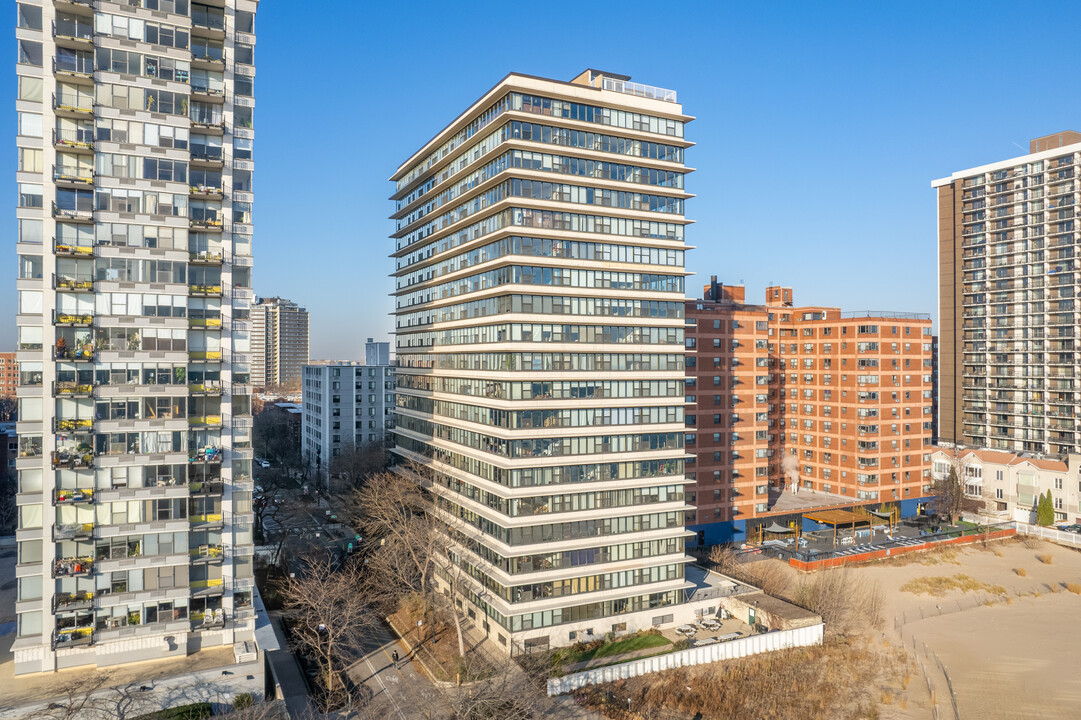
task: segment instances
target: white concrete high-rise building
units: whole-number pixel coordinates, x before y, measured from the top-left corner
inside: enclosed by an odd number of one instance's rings
[[[288,386],[299,386],[303,367],[309,360],[309,315],[306,309],[291,301],[278,297],[258,299],[253,310],[252,344],[255,360],[252,376],[253,386],[261,388]]]
[[[179,656],[217,645],[242,649],[254,639],[249,317],[251,305],[254,44],[257,0],[127,0],[120,2],[21,0],[17,3],[18,85],[18,357],[21,370],[20,401],[19,506],[15,672],[24,673]]]
[[[429,466],[455,560],[463,567],[465,609],[509,652],[568,643],[578,638],[667,624],[686,606],[684,496],[684,230],[686,122],[675,92],[630,82],[625,76],[588,70],[568,83],[511,73],[437,133],[394,172],[397,384],[396,454]]]

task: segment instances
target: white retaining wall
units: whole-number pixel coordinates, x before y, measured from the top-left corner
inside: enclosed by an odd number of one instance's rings
[[[586,686],[610,682],[665,670],[740,658],[781,649],[822,644],[824,625],[819,623],[810,626],[755,635],[740,639],[712,644],[573,673],[547,681],[547,692],[549,696],[568,693]]]

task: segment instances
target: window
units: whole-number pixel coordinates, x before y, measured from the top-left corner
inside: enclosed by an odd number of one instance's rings
[[[42,67],[43,63],[43,52],[41,43],[19,40],[19,63],[38,67]]]

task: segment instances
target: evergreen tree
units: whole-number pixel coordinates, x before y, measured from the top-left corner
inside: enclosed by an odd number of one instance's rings
[[[1037,524],[1041,526],[1051,526],[1054,522],[1054,512],[1053,501],[1049,489],[1045,494],[1040,496],[1037,505]]]

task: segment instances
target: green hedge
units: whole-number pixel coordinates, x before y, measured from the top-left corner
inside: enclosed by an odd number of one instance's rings
[[[132,720],[205,720],[211,717],[212,713],[212,707],[210,703],[195,703],[187,705],[179,706],[158,711],[136,717]]]

